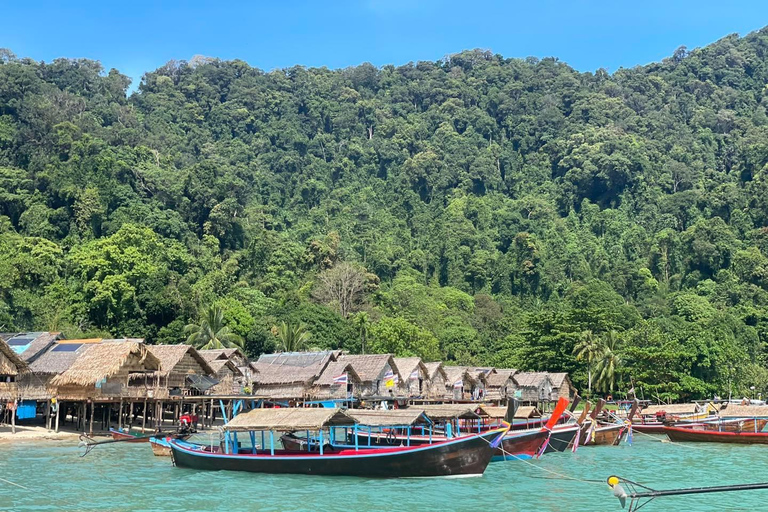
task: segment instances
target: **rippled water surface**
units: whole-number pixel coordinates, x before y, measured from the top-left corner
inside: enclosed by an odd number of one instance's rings
[[[768,446],[739,446],[696,444],[677,445],[637,435],[633,446],[581,448],[577,453],[548,454],[540,460],[492,463],[482,478],[378,480],[305,476],[280,476],[225,472],[200,472],[172,467],[170,459],[153,456],[148,445],[108,445],[96,447],[87,457],[81,459],[75,443],[44,442],[0,445],[0,478],[26,487],[20,489],[0,479],[0,510],[28,511],[71,510],[123,511],[132,510],[204,511],[219,510],[233,511],[408,510],[601,511],[622,510],[603,481],[611,474],[617,474],[659,489],[668,488],[768,481],[764,469],[768,460]],[[642,509],[646,511],[677,509],[689,511],[722,510],[768,510],[768,490],[734,493],[660,498]],[[585,481],[565,480],[562,475]]]

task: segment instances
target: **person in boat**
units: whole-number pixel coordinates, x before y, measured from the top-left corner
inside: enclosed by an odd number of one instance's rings
[[[186,413],[179,417],[179,433],[182,434],[194,433],[195,431],[193,424],[193,418],[190,414]]]

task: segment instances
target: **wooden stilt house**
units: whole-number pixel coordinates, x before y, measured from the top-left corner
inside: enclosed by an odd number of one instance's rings
[[[254,394],[261,397],[283,399],[306,399],[312,395],[314,382],[322,375],[328,364],[336,360],[339,355],[339,351],[320,351],[316,352],[286,352],[270,354],[263,354],[252,366],[256,373],[254,380]]]
[[[353,398],[359,399],[361,395],[361,388],[362,382],[360,377],[354,369],[351,363],[342,361],[333,361],[328,363],[322,374],[314,383],[311,397],[316,400],[345,400]]]
[[[513,377],[517,371],[513,369],[496,369],[495,372],[487,376],[486,381],[485,400],[503,401],[513,396],[515,385]]]
[[[443,366],[446,376],[444,395],[448,398],[456,400],[468,400],[472,398],[473,390],[479,386],[478,380],[473,372],[466,367],[462,366]]]
[[[200,379],[203,377],[214,376],[216,372],[201,354],[192,346],[182,344],[178,345],[147,345],[148,351],[160,360],[160,369],[158,373],[160,380],[160,385],[168,389],[170,396],[181,396],[198,395],[216,384],[208,379]],[[200,383],[211,384],[209,387]]]
[[[5,400],[13,400],[19,397],[19,393],[17,385],[17,380],[19,376],[28,372],[28,366],[9,345],[4,341],[0,339],[0,399]]]
[[[514,390],[513,397],[521,401],[532,404],[556,400],[556,395],[553,391],[554,387],[546,372],[518,372],[513,376],[514,384]]]
[[[399,396],[399,384],[403,379],[392,356],[388,354],[354,355],[342,354],[337,361],[344,363],[349,363],[360,378],[360,397]]]
[[[400,394],[409,397],[422,397],[426,395],[428,390],[429,371],[422,361],[419,357],[404,357],[393,359],[403,379],[400,383]]]
[[[146,347],[141,341],[115,341],[92,344],[79,354],[68,369],[51,379],[50,385],[55,391],[57,397],[76,400],[91,399],[110,399],[116,397],[128,397],[135,398],[151,396],[156,397],[161,394],[157,382],[153,377],[160,368],[160,361]]]
[[[425,397],[433,399],[437,399],[445,397],[446,393],[446,388],[447,376],[442,362],[430,362],[424,364],[427,370],[427,376]]]

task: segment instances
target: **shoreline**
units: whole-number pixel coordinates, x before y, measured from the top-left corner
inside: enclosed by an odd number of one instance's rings
[[[44,427],[32,426],[16,426],[16,434],[12,433],[10,425],[2,425],[0,428],[0,446],[19,442],[42,441],[48,442],[53,441],[78,441],[80,433],[71,431],[61,431],[57,433]]]

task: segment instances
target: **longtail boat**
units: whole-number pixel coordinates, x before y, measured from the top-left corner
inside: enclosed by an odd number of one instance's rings
[[[111,435],[114,440],[120,440],[129,443],[145,443],[149,442],[150,435],[134,431],[121,431],[116,429],[110,428],[109,430]]]
[[[357,427],[357,421],[339,409],[285,409],[255,409],[236,417],[224,426],[225,438],[225,449],[216,453],[205,447],[174,439],[170,440],[173,462],[177,467],[204,470],[231,470],[261,473],[353,476],[380,478],[449,476],[479,476],[484,472],[493,455],[494,446],[508,430],[499,429],[480,434],[473,434],[422,446],[401,446],[386,448],[348,448],[338,449],[331,446],[327,452],[323,441],[324,429],[339,427]],[[275,448],[274,431],[292,432],[301,430],[318,432],[320,451],[300,451]],[[251,438],[251,448],[236,449],[238,433],[248,433]],[[255,440],[257,431],[269,432],[269,448],[258,446]]]
[[[699,428],[673,427],[665,427],[664,432],[672,442],[711,442],[741,444],[768,444],[768,433],[764,432],[751,432],[747,431],[739,432],[734,432],[698,429]]]
[[[505,434],[499,447],[496,449],[493,460],[497,461],[510,460],[518,460],[522,458],[530,458],[538,454],[543,453],[542,447],[551,441],[553,430],[568,406],[568,400],[564,398],[560,398],[557,403],[555,408],[547,423],[540,429],[533,429],[526,431],[510,431]]]
[[[160,437],[152,437],[149,441],[152,451],[155,456],[171,456],[171,451],[170,444],[166,438]]]

